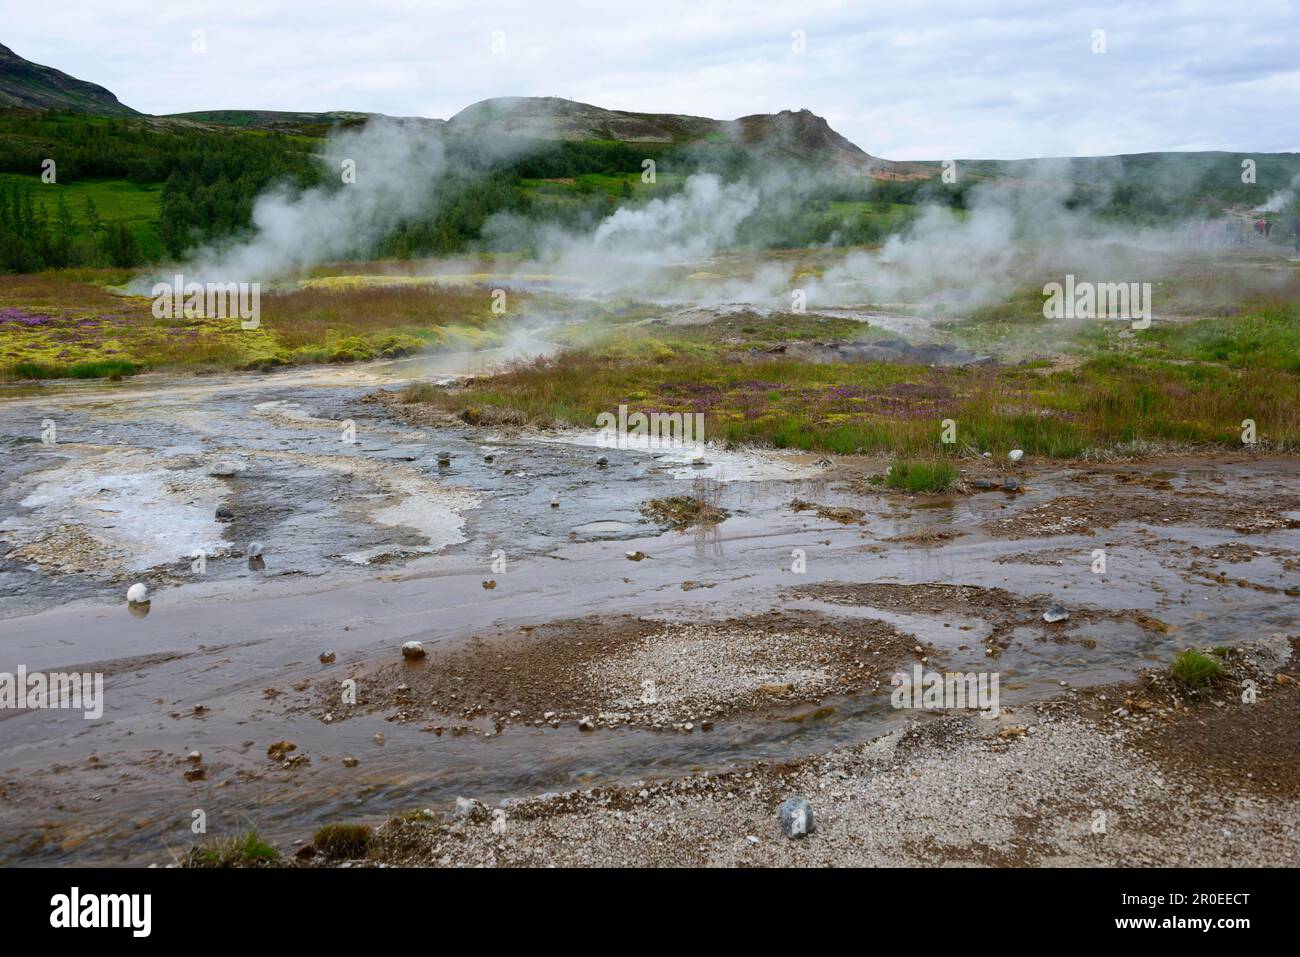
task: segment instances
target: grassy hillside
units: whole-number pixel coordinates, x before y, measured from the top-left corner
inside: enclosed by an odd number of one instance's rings
[[[134,115],[135,111],[119,102],[114,94],[102,87],[70,76],[53,68],[33,63],[16,54],[7,47],[0,45],[0,108],[22,108],[38,110],[74,110],[85,113],[104,115]]]
[[[416,120],[415,133],[442,131],[452,171],[430,187],[424,214],[401,223],[356,256],[404,259],[479,251],[490,246],[484,225],[499,214],[586,230],[619,207],[671,196],[696,171],[755,181],[783,165],[798,192],[764,205],[743,224],[738,243],[750,247],[874,244],[907,227],[925,202],[963,209],[979,185],[997,181],[1012,190],[1049,180],[1069,207],[1128,222],[1153,223],[1251,210],[1300,174],[1300,155],[1258,154],[1255,184],[1241,183],[1241,156],[1226,153],[1162,154],[1025,162],[959,161],[957,182],[943,184],[937,164],[895,167],[895,179],[874,176],[876,160],[841,138],[819,118],[805,111],[724,122],[695,117],[623,113],[562,100],[522,99],[479,103],[448,121]],[[367,122],[363,115],[222,111],[174,117],[110,117],[0,110],[0,272],[18,272],[58,266],[125,267],[182,258],[195,247],[248,231],[255,199],[272,186],[342,188],[319,160],[330,131]],[[514,138],[511,150],[485,149],[481,136]],[[57,162],[56,183],[42,183],[39,173],[46,158]],[[531,252],[528,229],[511,232],[520,252]],[[644,160],[656,161],[656,183],[641,181]]]

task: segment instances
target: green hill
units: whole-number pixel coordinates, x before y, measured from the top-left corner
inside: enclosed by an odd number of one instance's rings
[[[120,103],[115,95],[103,87],[71,76],[51,67],[35,64],[19,56],[7,47],[0,45],[0,107],[13,107],[37,110],[67,110],[109,116],[136,115],[136,111]]]

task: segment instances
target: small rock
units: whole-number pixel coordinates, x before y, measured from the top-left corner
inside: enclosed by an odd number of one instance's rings
[[[495,456],[492,454],[486,454],[484,457],[484,462],[490,464],[494,462]]]
[[[333,664],[336,660],[336,653],[333,651],[327,651],[320,654],[319,659],[322,664]]]
[[[553,497],[550,501],[550,508],[559,508],[559,501],[557,497]]]
[[[206,780],[206,771],[201,767],[187,769],[184,773],[184,779],[191,782],[198,781]]]
[[[249,544],[247,551],[247,555],[250,560],[256,559],[261,557],[263,552],[263,547],[261,543],[253,542]]]
[[[578,726],[580,731],[589,732],[595,730],[595,725],[593,719],[589,717],[584,717],[579,721]]]
[[[196,765],[200,764],[202,760],[202,754],[196,750],[191,752],[187,756],[187,761],[192,764]]]
[[[629,551],[625,553],[628,560],[640,562],[647,557],[643,552],[638,550],[634,551]]]
[[[1068,611],[1061,605],[1055,604],[1050,606],[1043,614],[1043,620],[1048,623],[1054,623],[1068,620],[1069,616]]]
[[[346,756],[342,758],[342,765],[347,768],[352,768],[357,766],[359,762],[357,758],[353,756]]]
[[[233,476],[243,471],[244,466],[239,463],[227,460],[222,460],[214,464],[208,472],[209,476],[225,478]]]
[[[418,660],[425,657],[426,652],[421,642],[417,641],[408,641],[402,645],[401,652],[403,656],[406,660]]]
[[[1009,476],[1004,479],[1002,486],[1004,491],[1017,493],[1023,490],[1020,480],[1013,476]]]
[[[454,819],[465,820],[474,818],[483,807],[480,802],[462,797],[457,797],[452,815]]]
[[[150,602],[148,587],[142,583],[135,583],[128,588],[127,595],[128,602],[132,604],[142,604]]]
[[[815,829],[813,811],[809,803],[803,797],[795,797],[786,800],[778,807],[778,816],[783,831],[787,837],[792,838],[804,837]]]
[[[496,584],[495,580],[484,580],[482,583],[482,587],[487,590],[491,590],[495,588]]]
[[[980,478],[972,481],[972,487],[978,490],[987,490],[995,488],[996,484],[991,480]]]
[[[1008,454],[1008,458],[1012,463],[1018,462],[1022,459],[1024,454],[1023,450],[1017,449],[1013,449]]]
[[[235,516],[232,510],[224,504],[217,507],[215,511],[215,519],[220,522],[232,522]]]
[[[606,456],[601,456],[596,459],[596,465],[599,467],[606,467],[608,464],[608,460]]]

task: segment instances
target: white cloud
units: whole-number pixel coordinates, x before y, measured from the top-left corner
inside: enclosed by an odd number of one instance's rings
[[[1,41],[25,57],[106,86],[137,110],[158,113],[227,108],[301,110],[353,109],[401,115],[449,116],[473,101],[497,95],[561,95],[614,108],[707,115],[721,118],[807,106],[869,152],[893,158],[1008,157],[1179,149],[1300,150],[1300,124],[1294,107],[1300,86],[1300,16],[1291,0],[1262,0],[1231,14],[1223,3],[1177,0],[1150,9],[1123,1],[1048,6],[1023,0],[925,4],[806,2],[795,5],[667,0],[654,4],[613,6],[592,0],[559,0],[549,3],[288,0],[272,6],[258,0],[196,0],[160,5],[154,0],[69,0],[60,4],[10,4]],[[1107,53],[1091,53],[1092,30],[1106,30]],[[191,52],[191,32],[206,30],[207,54]],[[806,33],[807,53],[792,52],[791,31]],[[505,31],[505,53],[490,49],[494,30]]]

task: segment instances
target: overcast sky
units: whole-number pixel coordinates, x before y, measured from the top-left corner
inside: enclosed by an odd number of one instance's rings
[[[807,107],[868,152],[893,159],[994,158],[1201,149],[1300,151],[1300,1],[1104,3],[991,0],[982,3],[876,2],[652,0],[646,3],[575,0],[451,3],[430,0],[219,0],[53,0],[41,3],[4,2],[0,41],[22,56],[108,87],[127,105],[148,114],[232,108],[320,111],[342,109],[446,118],[474,101],[500,95],[557,95],[616,109],[697,114],[719,118]],[[195,30],[204,30],[206,53],[193,52]],[[804,50],[797,53],[794,31],[802,31]]]

